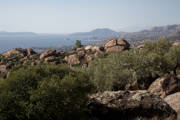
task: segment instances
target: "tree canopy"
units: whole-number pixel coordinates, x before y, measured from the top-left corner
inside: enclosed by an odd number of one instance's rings
[[[71,119],[78,120],[85,119],[85,115],[87,98],[88,94],[92,93],[93,87],[91,83],[90,83],[88,78],[85,74],[78,72],[78,73],[69,69],[68,67],[64,66],[58,66],[51,65],[47,66],[39,66],[26,68],[23,68],[12,73],[10,77],[0,83],[0,119],[3,120],[73,120]]]

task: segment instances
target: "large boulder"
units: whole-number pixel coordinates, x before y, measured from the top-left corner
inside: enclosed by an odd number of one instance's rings
[[[148,89],[148,91],[163,98],[170,94],[172,94],[176,92],[180,91],[180,80],[176,77],[173,75],[167,74],[159,78],[152,83]]]
[[[113,39],[109,41],[104,44],[104,48],[106,52],[119,52],[123,50],[129,49],[130,45],[126,40],[122,39]]]
[[[175,42],[171,45],[177,46],[180,46],[180,42]]]
[[[89,110],[88,112],[91,119],[92,120],[153,120],[151,119],[158,120],[166,120],[164,119],[172,120],[176,120],[177,114],[163,99],[146,91],[116,91],[114,92],[109,91],[102,93],[98,93],[90,96],[90,99],[88,105]]]
[[[40,55],[40,59],[43,59],[50,56],[56,56],[57,54],[56,55],[56,50],[47,50]]]
[[[83,50],[79,50],[81,51],[77,51],[77,55],[80,56],[84,56],[85,55],[85,51]]]
[[[2,52],[2,56],[9,57],[15,55],[24,56],[24,51],[20,49],[12,49],[7,51],[3,53]]]
[[[14,55],[23,56],[29,56],[37,53],[32,49],[30,48],[27,49],[17,48],[16,49],[12,49],[7,51],[3,53],[2,52],[2,56],[9,57]]]
[[[74,54],[73,55],[67,56],[63,59],[69,64],[72,65],[80,64],[80,59],[79,61],[78,55]]]
[[[57,61],[56,60],[56,57],[52,56],[48,56],[50,57],[47,57],[44,59],[46,63],[53,62]]]
[[[6,73],[7,71],[7,66],[5,65],[0,65],[0,73]]]
[[[90,51],[95,52],[96,51],[100,51],[100,48],[97,46],[95,46],[89,45],[85,47],[86,52],[87,51]]]
[[[172,94],[168,96],[164,99],[178,114],[178,119],[180,120],[180,92],[178,92],[173,94]]]
[[[85,57],[85,61],[88,63],[94,59],[95,57],[95,55],[93,54],[86,54]]]

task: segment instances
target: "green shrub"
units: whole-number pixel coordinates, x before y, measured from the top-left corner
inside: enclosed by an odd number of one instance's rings
[[[168,51],[172,45],[172,44],[167,38],[163,38],[155,42],[145,42],[145,50],[146,48],[149,52],[153,52],[158,54],[163,55],[168,52]]]
[[[145,48],[146,49],[137,49],[135,48],[128,51],[124,51],[117,53],[112,54],[105,58],[100,59],[100,58],[95,60],[91,62],[88,69],[89,75],[99,91],[112,90],[117,90],[124,89],[127,83],[130,83],[134,81],[137,81],[139,85],[140,89],[147,89],[150,84],[158,77],[163,75],[168,72],[172,70],[167,67],[169,62],[168,63],[164,56],[170,49],[171,52],[171,43],[165,39],[163,39],[153,43],[146,43]]]
[[[164,59],[165,59],[167,63],[166,67],[169,71],[173,71],[174,74],[177,75],[177,69],[179,69],[180,67],[180,46],[174,46],[170,48],[168,52],[168,53],[165,54]]]
[[[0,119],[3,120],[73,120],[71,119],[78,120],[85,119],[85,115],[84,113],[86,110],[87,95],[93,91],[93,87],[88,78],[84,73],[76,72],[71,70],[65,66],[58,66],[51,65],[47,66],[40,66],[24,68],[18,70],[12,73],[9,78],[1,82],[0,87]]]

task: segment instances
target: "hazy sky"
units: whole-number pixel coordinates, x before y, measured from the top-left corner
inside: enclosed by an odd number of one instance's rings
[[[0,0],[0,31],[30,31],[40,33],[69,33],[83,31],[88,31],[97,28],[110,28],[116,30],[123,30],[120,28],[128,28],[148,26],[155,26],[171,24],[180,24],[180,0]]]

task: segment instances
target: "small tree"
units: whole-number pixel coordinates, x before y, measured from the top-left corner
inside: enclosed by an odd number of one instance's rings
[[[76,40],[75,48],[80,48],[84,46],[82,45],[80,40]]]

